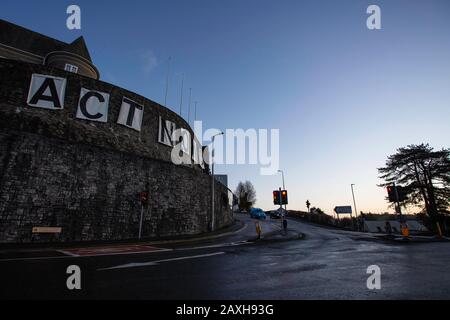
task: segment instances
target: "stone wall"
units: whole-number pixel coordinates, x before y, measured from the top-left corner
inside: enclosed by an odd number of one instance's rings
[[[0,59],[0,242],[116,240],[137,238],[141,206],[138,196],[139,191],[149,190],[149,204],[144,209],[143,237],[154,238],[193,235],[207,232],[211,219],[211,176],[197,165],[176,166],[170,160],[171,147],[158,143],[159,115],[192,132],[187,123],[175,113],[152,101],[128,91],[103,82],[43,66]],[[32,72],[68,78],[64,109],[58,111],[33,108],[25,105]],[[109,123],[91,122],[75,118],[81,86],[91,89],[110,93]],[[123,95],[145,105],[143,125],[141,133],[115,123]],[[232,224],[232,214],[229,207],[227,188],[216,182],[216,229]],[[60,235],[31,234],[32,227],[63,227]]]

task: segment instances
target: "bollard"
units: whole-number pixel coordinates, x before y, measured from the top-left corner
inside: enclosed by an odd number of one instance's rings
[[[260,225],[259,221],[255,223],[256,225],[256,231],[258,238],[256,239],[260,239],[261,237],[262,230]]]
[[[408,238],[410,234],[409,231],[408,225],[406,223],[401,225],[401,229],[403,237]]]

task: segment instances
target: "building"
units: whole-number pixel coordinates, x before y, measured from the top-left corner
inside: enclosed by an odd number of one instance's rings
[[[69,44],[45,36],[4,21],[0,21],[0,243],[61,242],[133,239],[138,236],[142,219],[142,237],[147,238],[169,238],[197,235],[228,226],[234,221],[229,204],[228,188],[215,181],[215,214],[212,220],[212,179],[207,165],[200,156],[203,150],[188,123],[176,113],[157,103],[126,89],[98,80],[100,75],[92,62],[84,39],[80,38]],[[172,156],[178,153],[183,155],[185,162],[177,164]],[[148,201],[142,201],[142,194],[148,195]]]
[[[58,68],[92,78],[98,80],[100,77],[100,73],[92,61],[87,47],[84,38],[80,37],[71,43],[67,43],[51,38],[0,19],[0,57],[41,65]]]
[[[398,215],[388,214],[382,214],[378,215],[374,214],[363,214],[361,218],[363,226],[362,230],[365,232],[376,233],[386,233],[387,222],[390,226],[393,234],[401,234],[401,227],[399,217]],[[408,225],[409,231],[413,234],[429,233],[429,231],[418,217],[414,215],[403,215],[404,222]]]

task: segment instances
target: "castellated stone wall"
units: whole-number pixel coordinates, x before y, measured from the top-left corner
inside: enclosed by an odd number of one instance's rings
[[[4,59],[0,59],[0,243],[17,243],[57,241],[80,241],[132,239],[138,236],[141,207],[138,194],[146,189],[149,193],[149,203],[144,208],[143,230],[142,236],[146,238],[159,238],[192,235],[208,232],[211,219],[211,176],[198,165],[173,165],[170,156],[172,147],[157,142],[160,116],[193,133],[188,124],[175,113],[152,101],[113,85],[56,69]],[[67,79],[64,110],[49,110],[27,106],[27,99],[32,73],[59,76]],[[106,123],[88,121],[75,118],[81,87],[110,93],[108,119]],[[116,124],[122,100],[124,96],[145,106],[141,132]],[[233,219],[228,200],[228,190],[216,181],[215,194],[216,229],[230,225]],[[62,227],[61,234],[32,234],[32,227]]]

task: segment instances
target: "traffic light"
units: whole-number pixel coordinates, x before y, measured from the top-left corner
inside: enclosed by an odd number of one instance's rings
[[[405,188],[400,186],[397,186],[397,191],[399,199],[398,198],[399,202],[402,202],[406,200],[407,198],[407,194]]]
[[[400,186],[387,186],[388,197],[390,202],[401,202],[406,200],[407,198],[407,194],[405,188]],[[397,200],[397,196],[398,194],[398,198]]]
[[[306,206],[309,211],[309,209],[311,204],[310,203],[308,199],[306,202]]]
[[[145,191],[141,192],[140,193],[140,200],[143,205],[148,203],[148,201],[149,193]]]
[[[388,186],[387,189],[388,194],[389,202],[396,202],[397,200],[396,194],[395,192],[395,188],[392,186]]]
[[[274,205],[279,205],[281,204],[280,193],[278,190],[274,190],[276,191],[273,191],[273,197]]]
[[[287,190],[282,190],[281,193],[281,201],[282,203],[280,204],[287,205],[288,203],[288,195]]]

